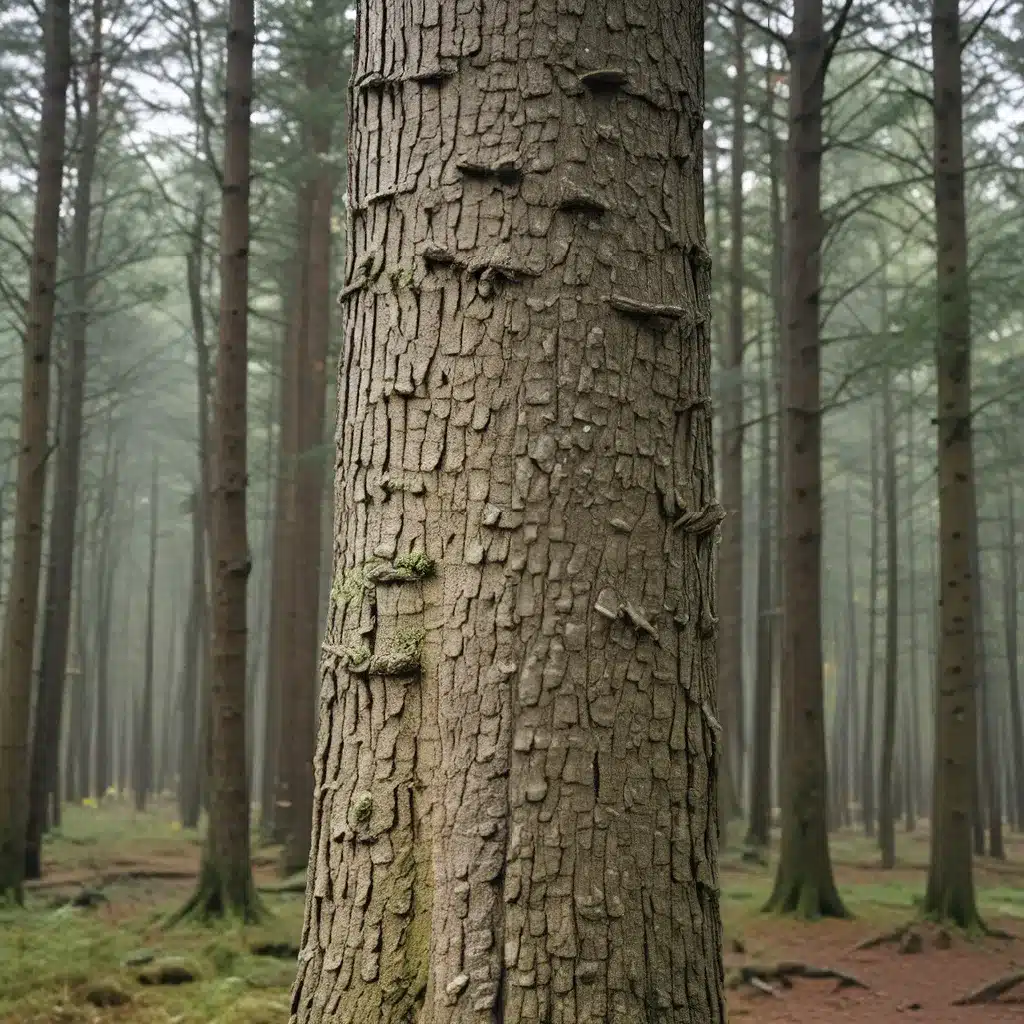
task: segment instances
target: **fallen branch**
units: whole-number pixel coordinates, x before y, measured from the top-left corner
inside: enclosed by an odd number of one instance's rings
[[[869,986],[853,975],[827,967],[820,967],[799,962],[781,962],[774,965],[745,965],[737,968],[730,987],[738,987],[742,984],[748,984],[760,991],[778,994],[770,983],[777,982],[787,988],[791,987],[793,978],[805,978],[813,980],[831,979],[837,982],[837,989],[854,988],[870,991]]]
[[[1019,985],[1024,984],[1024,971],[1020,971],[1004,976],[973,991],[961,998],[954,1001],[953,1005],[957,1006],[978,1005],[992,1003],[996,1001],[1003,995]]]

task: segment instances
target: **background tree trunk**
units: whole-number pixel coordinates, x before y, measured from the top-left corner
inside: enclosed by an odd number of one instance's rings
[[[359,4],[353,81],[345,360],[340,376],[337,551],[315,770],[315,820],[305,923],[292,1009],[299,1023],[359,1017],[382,1024],[541,1019],[641,1024],[670,1019],[724,1022],[718,895],[715,891],[717,756],[714,535],[723,513],[713,494],[708,326],[710,289],[701,207],[702,14],[700,4],[640,0],[617,31],[603,5],[538,0],[530,17],[560,29],[543,36],[485,6],[457,19],[442,6],[439,27],[424,29],[404,3]],[[496,87],[495,62],[510,56],[522,90]],[[333,916],[327,948],[319,940],[324,913]],[[544,855],[545,837],[558,835],[558,855]],[[528,923],[541,915],[548,924],[542,939]],[[641,82],[657,104],[631,95]]]
[[[212,622],[213,676],[211,690],[211,729],[210,816],[197,891],[186,911],[198,917],[229,916],[250,920],[259,914],[251,867],[245,714],[246,692],[247,582],[251,567],[246,522],[247,456],[248,278],[251,108],[254,35],[253,0],[230,0],[228,9],[225,149],[222,188],[220,340],[216,368],[215,441],[212,545],[216,572]]]
[[[875,835],[876,803],[876,776],[874,759],[876,722],[875,697],[875,674],[877,663],[878,590],[881,502],[881,480],[878,464],[878,450],[879,442],[875,407],[873,403],[871,408],[870,475],[870,520],[867,665],[866,671],[861,774],[861,804],[864,829],[868,836]]]
[[[744,406],[743,365],[744,351],[743,266],[744,214],[743,177],[745,168],[746,62],[745,23],[740,0],[740,11],[733,20],[734,35],[730,188],[730,219],[728,321],[722,354],[721,500],[728,516],[723,524],[719,558],[719,605],[722,633],[731,639],[719,646],[719,696],[724,733],[720,780],[719,818],[722,829],[740,810],[744,731],[742,716],[744,689],[743,627],[744,619],[744,511],[743,476]]]
[[[891,372],[887,367],[884,372],[883,393],[884,484],[886,516],[886,617],[885,682],[883,712],[883,727],[879,781],[879,842],[882,868],[895,867],[894,758],[896,739],[899,656],[899,582],[898,503],[896,453],[896,423]],[[883,330],[888,330],[887,315],[883,320]],[[902,763],[902,773],[907,773],[905,757]]]
[[[978,924],[972,865],[971,824],[977,760],[977,728],[974,602],[973,598],[971,540],[975,527],[976,503],[971,422],[971,358],[969,278],[964,193],[961,45],[958,0],[932,0],[932,19],[935,213],[937,229],[937,324],[939,547],[939,645],[936,683],[935,774],[929,872],[924,911],[967,928]]]
[[[25,862],[29,783],[29,738],[48,447],[51,356],[65,144],[67,92],[70,76],[70,5],[68,0],[48,0],[44,10],[45,51],[29,296],[23,352],[23,369],[13,550],[3,637],[4,646],[0,682],[0,898],[21,899]]]
[[[825,33],[821,0],[796,0],[790,45],[790,72],[786,182],[787,228],[786,232],[785,329],[782,336],[783,406],[782,429],[783,608],[782,737],[784,785],[782,795],[782,839],[775,885],[767,907],[808,916],[846,916],[834,883],[827,839],[827,775],[823,693],[821,544],[822,540],[820,326],[821,252],[823,233],[821,198],[822,110],[831,34]]]

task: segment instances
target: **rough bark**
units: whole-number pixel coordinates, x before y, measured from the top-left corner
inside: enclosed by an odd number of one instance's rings
[[[209,823],[197,891],[184,913],[200,917],[234,917],[249,921],[259,914],[251,867],[245,718],[246,692],[247,582],[251,568],[246,519],[247,461],[248,271],[249,248],[250,136],[254,35],[253,0],[229,0],[225,92],[225,143],[222,188],[219,343],[216,365],[212,521],[212,542],[215,571],[212,615],[211,764],[209,783]]]
[[[809,916],[846,914],[834,883],[827,838],[827,776],[822,666],[822,608],[821,351],[820,302],[823,223],[821,208],[821,171],[824,84],[834,33],[825,33],[821,0],[796,0],[790,41],[789,134],[786,153],[785,328],[782,337],[782,422],[783,616],[781,701],[783,746],[782,837],[776,881],[767,909]]]
[[[896,739],[899,658],[899,535],[896,454],[896,421],[891,372],[886,366],[882,390],[884,461],[883,483],[886,519],[886,630],[882,735],[879,781],[879,842],[882,868],[895,867],[894,759]],[[907,773],[907,763],[902,758],[902,773]]]
[[[976,506],[971,420],[971,356],[968,260],[964,182],[960,26],[958,0],[933,0],[931,22],[933,64],[934,180],[937,239],[937,389],[939,529],[939,631],[936,682],[935,771],[929,871],[924,907],[927,913],[967,928],[979,922],[974,889],[971,838],[972,801],[977,765],[977,714],[975,690],[975,635],[971,543]]]
[[[745,25],[741,1],[732,25],[734,37],[730,185],[730,229],[728,287],[728,320],[721,357],[721,501],[726,512],[719,553],[719,609],[723,641],[719,647],[719,698],[724,731],[720,781],[719,815],[722,829],[739,812],[743,759],[743,707],[744,513],[743,476],[744,409],[743,366],[744,348],[743,269],[744,215],[743,177],[746,163],[746,96],[747,86]]]
[[[701,210],[702,8],[695,0],[634,2],[626,19],[600,5],[537,0],[528,14],[472,5],[456,19],[445,5],[418,9],[394,2],[359,4],[351,106],[346,346],[340,379],[335,578],[322,678],[311,868],[293,1012],[295,1022],[363,1019],[378,1024],[498,1021],[720,1022],[725,1020],[717,875],[716,787],[721,729],[715,717],[715,533],[722,516],[711,473],[709,278]]]
[[[50,373],[66,125],[67,90],[70,77],[70,0],[48,0],[44,13],[45,38],[37,179],[26,327],[22,350],[23,370],[11,574],[6,603],[0,683],[0,900],[21,900],[25,860],[29,783],[29,734],[49,437]]]

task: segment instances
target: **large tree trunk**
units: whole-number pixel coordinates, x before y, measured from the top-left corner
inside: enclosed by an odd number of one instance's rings
[[[253,0],[229,0],[227,39],[225,145],[222,186],[220,338],[216,363],[212,538],[215,573],[212,624],[213,673],[211,691],[211,768],[209,780],[209,823],[197,891],[186,911],[201,917],[230,916],[250,920],[258,910],[250,858],[250,814],[246,751],[246,692],[247,582],[251,567],[246,520],[247,461],[248,282],[250,165],[250,128],[254,35]]]
[[[743,365],[744,349],[743,271],[744,211],[743,178],[745,169],[746,49],[742,4],[739,0],[740,10],[734,18],[734,37],[730,190],[730,225],[728,323],[722,355],[721,500],[726,512],[719,555],[719,611],[724,642],[719,645],[719,693],[723,729],[723,753],[720,769],[719,823],[724,830],[729,820],[739,813],[742,772],[743,727],[742,714],[743,701],[744,519],[743,471],[744,409]]]
[[[899,586],[898,499],[896,467],[896,423],[891,372],[887,366],[884,371],[883,400],[884,483],[886,518],[886,631],[882,743],[879,780],[879,841],[882,868],[895,867],[894,759],[896,739],[899,656]],[[905,757],[902,762],[903,774],[908,770]],[[887,316],[883,316],[883,325],[887,324]]]
[[[820,329],[821,250],[822,243],[821,178],[823,95],[832,34],[825,32],[821,0],[796,0],[790,44],[790,75],[786,177],[787,226],[786,231],[785,328],[782,338],[783,403],[782,434],[783,485],[781,499],[783,526],[783,669],[781,687],[784,784],[782,788],[782,839],[775,885],[767,908],[809,916],[846,914],[834,883],[827,838],[827,776],[822,665],[822,531]]]
[[[23,368],[14,534],[10,583],[7,596],[0,681],[0,898],[21,899],[25,862],[29,785],[29,744],[35,644],[49,438],[50,373],[66,125],[67,90],[70,77],[70,0],[48,0],[44,12],[45,50],[34,223],[26,327],[22,354]]]
[[[358,1019],[376,1024],[556,1020],[571,1022],[725,1021],[717,862],[716,788],[722,730],[715,717],[715,532],[723,512],[714,497],[710,409],[709,280],[701,195],[702,12],[700,3],[637,0],[619,22],[601,5],[537,0],[527,20],[478,7],[457,18],[443,5],[432,29],[407,4],[359,3],[352,94],[349,255],[336,500],[337,558],[323,674],[307,910],[292,1008],[297,1023]]]
[[[961,46],[958,0],[933,0],[932,19],[935,208],[937,231],[937,336],[940,630],[936,687],[935,769],[929,874],[924,911],[966,928],[978,923],[972,867],[971,824],[977,760],[977,727],[974,604],[971,547],[976,506],[971,420],[971,354],[968,264],[964,184]]]

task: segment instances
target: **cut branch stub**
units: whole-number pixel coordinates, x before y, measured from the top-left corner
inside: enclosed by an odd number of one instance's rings
[[[430,266],[450,266],[459,267],[463,265],[462,262],[456,255],[446,248],[435,243],[428,243],[422,250],[421,255],[424,261]]]
[[[367,585],[415,582],[433,577],[436,567],[435,561],[422,552],[415,551],[398,557],[392,562],[379,562],[371,563],[365,567],[363,575]]]
[[[513,186],[519,184],[523,177],[523,170],[517,158],[506,158],[490,164],[467,160],[459,161],[455,166],[465,177],[483,180],[492,179],[505,186]]]
[[[593,92],[607,92],[620,89],[628,83],[628,76],[623,69],[599,69],[581,74],[578,79],[581,85]]]
[[[647,302],[620,295],[610,295],[605,297],[605,301],[615,310],[627,316],[640,319],[653,320],[665,319],[670,320],[687,320],[691,319],[689,312],[684,306]]]
[[[681,529],[688,533],[700,535],[713,531],[724,519],[726,515],[725,509],[716,501],[712,501],[698,509],[689,511],[685,510],[672,524],[673,529]]]
[[[570,212],[576,212],[592,216],[602,216],[608,209],[608,205],[598,196],[586,189],[572,182],[564,182],[557,204],[558,208]]]

